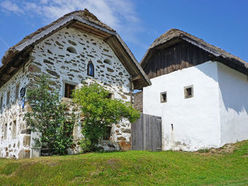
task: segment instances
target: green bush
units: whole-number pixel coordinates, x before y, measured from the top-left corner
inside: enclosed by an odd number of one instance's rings
[[[82,133],[84,137],[82,143],[82,147],[84,151],[95,151],[99,150],[97,146],[104,135],[107,127],[111,126],[112,124],[116,124],[123,118],[127,118],[131,123],[138,119],[140,115],[138,111],[133,108],[130,103],[123,102],[122,100],[112,99],[109,98],[110,92],[103,87],[96,83],[93,83],[89,85],[85,84],[82,88],[75,90],[73,95],[74,99],[74,102],[78,104],[82,112],[84,119],[82,129]]]
[[[31,87],[27,90],[27,96],[28,102],[31,107],[32,111],[25,114],[25,119],[28,126],[30,126],[31,130],[35,132],[39,132],[41,134],[40,138],[36,138],[36,145],[43,147],[48,148],[51,154],[62,155],[67,154],[67,150],[73,145],[73,129],[75,122],[75,117],[71,116],[70,118],[66,117],[66,106],[60,102],[58,93],[49,87],[49,78],[43,74],[36,82],[35,86]]]

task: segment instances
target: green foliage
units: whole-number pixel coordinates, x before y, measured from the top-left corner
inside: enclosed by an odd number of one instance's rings
[[[32,131],[37,132],[41,134],[40,138],[37,138],[36,141],[41,147],[48,148],[51,154],[56,154],[60,155],[67,154],[67,149],[73,145],[73,140],[72,133],[75,121],[75,118],[72,114],[70,118],[66,117],[66,105],[62,104],[59,99],[58,93],[49,87],[49,80],[47,76],[43,75],[37,81],[37,86],[27,89],[27,96],[28,102],[32,109],[32,111],[25,114],[25,119],[28,126],[30,126]]]
[[[139,112],[134,109],[131,105],[120,100],[114,99],[110,99],[109,96],[110,92],[101,86],[96,83],[92,83],[92,84],[84,86],[80,89],[75,90],[74,95],[73,93],[74,101],[80,106],[83,116],[84,116],[84,120],[82,129],[82,133],[84,137],[83,143],[82,144],[82,148],[86,151],[93,151],[97,150],[97,145],[99,141],[103,136],[107,127],[113,124],[117,124],[122,118],[127,118],[131,122],[133,122],[139,118]]]

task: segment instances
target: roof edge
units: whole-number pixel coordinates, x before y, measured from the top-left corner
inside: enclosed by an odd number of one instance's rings
[[[248,63],[245,61],[229,53],[224,50],[217,47],[208,43],[201,39],[186,32],[182,31],[178,29],[170,29],[159,37],[160,38],[155,39],[153,43],[150,46],[143,57],[140,63],[143,69],[146,64],[146,61],[150,54],[152,50],[162,45],[165,45],[174,39],[178,38],[183,40],[211,54],[217,58],[222,58],[231,61],[236,61],[247,66]]]

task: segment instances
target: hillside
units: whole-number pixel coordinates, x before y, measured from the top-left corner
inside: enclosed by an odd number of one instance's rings
[[[248,184],[248,141],[244,141],[233,145],[227,145],[226,147],[216,150],[209,150],[192,153],[186,152],[146,152],[134,151],[124,152],[102,153],[95,153],[67,156],[41,157],[43,158],[20,160],[12,160],[0,159],[0,184],[10,184],[59,185],[72,185],[85,184],[102,185],[106,184],[111,185],[132,185],[155,184],[223,184],[227,185],[240,184]]]

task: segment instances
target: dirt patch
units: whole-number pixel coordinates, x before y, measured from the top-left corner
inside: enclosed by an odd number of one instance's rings
[[[227,144],[222,147],[218,148],[205,149],[201,149],[196,152],[198,154],[208,155],[213,154],[228,154],[233,153],[235,149],[238,149],[236,148],[240,145],[238,144]]]
[[[235,144],[227,144],[222,147],[217,149],[214,149],[214,148],[209,151],[212,153],[233,153],[234,151],[237,147],[237,145]]]

